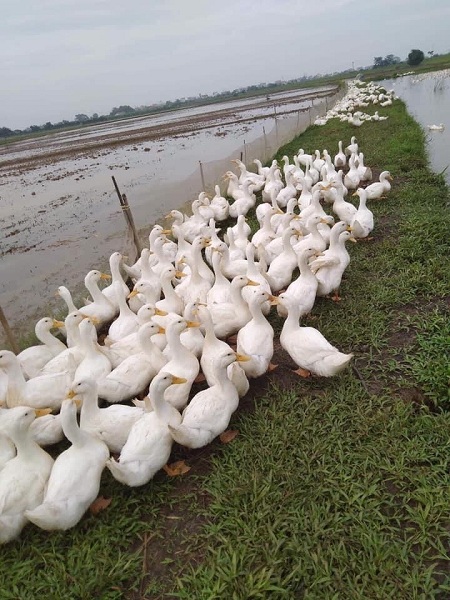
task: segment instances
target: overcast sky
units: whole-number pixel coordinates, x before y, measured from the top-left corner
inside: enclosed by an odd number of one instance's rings
[[[23,129],[30,125],[73,119],[76,113],[108,114],[112,107],[124,104],[135,106],[266,82],[340,70],[372,64],[374,56],[393,53],[404,59],[412,48],[442,53],[450,51],[450,0],[69,0],[16,0],[3,4],[0,25],[0,44],[2,67],[2,92],[0,104],[0,126]]]

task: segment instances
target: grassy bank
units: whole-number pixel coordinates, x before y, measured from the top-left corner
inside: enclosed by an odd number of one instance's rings
[[[292,362],[278,347],[274,360],[279,369],[256,381],[231,422],[240,434],[227,446],[217,442],[195,453],[176,446],[173,459],[184,458],[192,468],[188,474],[170,480],[163,472],[142,489],[132,490],[119,485],[105,472],[101,493],[112,498],[111,506],[96,516],[87,515],[73,531],[49,534],[28,526],[18,541],[0,549],[1,598],[26,600],[38,598],[99,599],[139,598],[230,599],[268,598],[273,599],[444,598],[450,594],[448,540],[450,503],[448,386],[449,292],[450,271],[448,258],[449,196],[443,178],[428,172],[422,132],[399,101],[389,111],[389,121],[365,124],[356,134],[367,163],[379,171],[389,169],[396,180],[387,201],[371,202],[376,224],[373,242],[351,245],[352,260],[344,278],[340,304],[318,299],[311,321],[335,346],[355,354],[354,368],[331,380],[300,380],[291,373]],[[277,153],[291,155],[301,147],[310,152],[317,148],[335,151],[339,138],[347,142],[355,130],[348,125],[331,121],[326,127],[312,128]],[[279,333],[281,321],[273,315],[273,323]]]

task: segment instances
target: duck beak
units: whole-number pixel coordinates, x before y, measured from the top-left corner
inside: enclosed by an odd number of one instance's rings
[[[357,241],[352,235],[349,239],[349,241],[354,242],[352,243],[357,243]]]
[[[128,294],[127,298],[130,299],[138,295],[139,293],[138,291],[134,289],[135,290],[133,290]]]
[[[347,226],[346,231],[352,232],[354,230],[349,226]]]
[[[53,327],[56,328],[60,328],[64,327],[64,322],[57,320],[53,319]]]
[[[165,328],[160,326],[158,329],[158,333],[161,334],[165,334],[166,332]]]
[[[68,399],[72,399],[76,397],[76,392],[72,389],[70,389],[67,394],[66,397]]]
[[[172,230],[170,229],[165,229],[160,232],[163,234],[168,235],[172,233]]]
[[[250,357],[246,355],[236,353],[236,361],[241,362],[246,362],[251,360],[251,357]]]
[[[181,271],[177,270],[175,274],[175,277],[180,278],[187,276],[187,274]]]
[[[36,418],[44,416],[51,413],[53,409],[49,408],[43,408],[41,409],[34,409]]]
[[[96,318],[92,316],[84,315],[81,311],[80,314],[82,317],[82,319],[89,319],[93,325],[99,325],[100,321]]]
[[[280,303],[279,298],[271,295],[269,298],[270,304],[272,306],[279,305]]]
[[[168,314],[167,312],[161,309],[157,308],[155,308],[155,315],[160,316],[167,316]]]
[[[201,325],[201,323],[197,321],[187,321],[187,327],[190,328],[200,327]]]
[[[187,379],[181,377],[173,376],[172,377],[172,384],[180,384],[187,383]]]
[[[103,273],[101,273],[100,278],[100,279],[105,280],[110,280],[112,278],[111,275]]]
[[[252,280],[248,280],[247,284],[246,285],[253,286],[257,286],[261,285],[259,283]]]
[[[351,195],[354,196],[358,196],[358,194],[356,191]]]

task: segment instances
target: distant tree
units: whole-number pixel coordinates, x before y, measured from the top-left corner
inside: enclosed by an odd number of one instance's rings
[[[76,114],[74,120],[77,122],[81,123],[89,121],[89,117],[85,114]]]
[[[7,137],[14,135],[14,131],[6,127],[0,127],[0,138],[4,138]]]
[[[410,66],[416,66],[420,64],[424,59],[424,52],[418,49],[412,49],[408,55],[407,62]]]
[[[111,110],[110,115],[111,116],[127,115],[135,113],[135,109],[128,105],[122,105],[118,107],[115,107]]]
[[[93,113],[92,118],[92,120],[97,120],[99,117],[98,113]]]
[[[374,57],[374,63],[373,67],[375,68],[388,66],[397,64],[401,62],[401,60],[399,57],[392,54],[388,54],[383,58],[382,56]]]

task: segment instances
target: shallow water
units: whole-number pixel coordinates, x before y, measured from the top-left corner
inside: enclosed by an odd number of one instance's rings
[[[91,268],[108,269],[107,258],[114,250],[124,251],[124,219],[111,179],[114,174],[122,192],[126,192],[140,236],[145,239],[152,224],[162,220],[169,210],[191,202],[203,187],[199,162],[202,166],[205,189],[212,190],[220,175],[230,168],[229,159],[252,146],[255,157],[265,160],[255,145],[257,140],[265,140],[259,147],[270,156],[277,147],[295,135],[310,122],[314,111],[325,112],[325,101],[310,100],[311,90],[298,91],[245,100],[94,126],[81,130],[49,135],[0,147],[0,304],[14,330],[18,333],[29,330],[39,317],[59,311],[64,315],[64,303],[53,295],[59,285],[65,285],[77,295],[85,294],[81,281]],[[329,87],[317,89],[315,93],[331,92]],[[0,330],[0,347],[5,343]]]
[[[431,167],[437,173],[444,172],[447,183],[450,184],[450,70],[439,71],[414,75],[384,81],[380,83],[388,89],[394,89],[396,93],[406,104],[409,112],[423,127],[427,135],[427,150]],[[434,131],[429,129],[428,125],[439,125],[444,124],[444,131]]]

